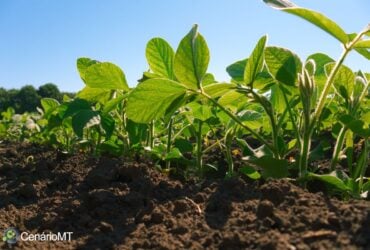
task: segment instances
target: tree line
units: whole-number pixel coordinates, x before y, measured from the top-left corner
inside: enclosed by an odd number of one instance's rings
[[[0,87],[0,119],[1,117],[1,112],[5,111],[9,107],[14,108],[15,112],[20,114],[26,112],[32,112],[36,111],[36,107],[40,107],[40,102],[41,98],[53,98],[59,101],[62,101],[64,94],[70,97],[74,97],[74,93],[66,92],[61,92],[55,84],[51,83],[47,83],[43,85],[36,89],[33,85],[26,85],[19,89],[7,89]]]

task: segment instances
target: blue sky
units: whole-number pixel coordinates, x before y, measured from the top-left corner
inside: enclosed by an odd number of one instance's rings
[[[130,86],[135,86],[143,71],[148,69],[145,57],[145,48],[147,41],[154,37],[164,37],[175,49],[181,39],[190,29],[194,23],[199,24],[199,30],[205,37],[211,52],[211,59],[208,71],[214,74],[218,80],[229,80],[225,69],[228,65],[249,55],[259,37],[267,33],[269,37],[268,44],[289,48],[304,59],[309,55],[316,52],[325,52],[335,59],[341,54],[341,48],[337,41],[324,32],[296,17],[270,8],[260,0],[111,0],[104,1],[96,0],[63,0],[59,1],[39,0],[0,0],[0,87],[18,88],[29,83],[37,87],[45,83],[52,82],[58,85],[62,91],[77,91],[83,87],[76,68],[76,59],[80,57],[89,57],[96,60],[113,62],[123,69]],[[329,0],[295,0],[296,4],[322,12],[338,23],[349,33],[359,31],[370,22],[370,0],[343,0],[339,1]],[[370,73],[370,62],[353,53],[345,63],[355,70],[361,69]]]

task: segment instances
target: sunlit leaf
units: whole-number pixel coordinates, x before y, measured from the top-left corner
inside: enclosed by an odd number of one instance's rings
[[[292,52],[290,50],[278,47],[266,47],[265,52],[265,61],[267,65],[269,71],[274,78],[278,81],[284,84],[290,85],[294,85],[297,79],[298,75],[302,68],[302,64],[298,56]]]
[[[197,30],[198,29],[197,25],[194,25],[190,32],[184,37],[180,43],[175,55],[174,66],[174,72],[176,77],[180,82],[186,86],[191,89],[199,89],[204,76],[205,76],[207,70],[210,57],[209,50],[205,40],[202,35],[199,34]]]
[[[138,123],[148,123],[157,118],[163,117],[170,106],[178,99],[186,95],[186,88],[178,83],[171,80],[163,79],[150,79],[140,84],[128,95],[127,114],[128,118]]]
[[[152,38],[148,43],[146,49],[146,57],[148,62],[151,69],[154,73],[159,75],[170,79],[174,79],[173,69],[174,53],[172,48],[164,39],[160,38]]]
[[[264,58],[264,50],[267,40],[267,36],[263,36],[257,43],[246,64],[246,66],[244,72],[244,83],[248,85],[253,83],[254,82],[256,78],[258,73],[262,70]]]

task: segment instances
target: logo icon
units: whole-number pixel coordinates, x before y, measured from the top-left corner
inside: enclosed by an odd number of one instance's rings
[[[2,239],[3,241],[8,243],[9,244],[15,244],[17,241],[19,237],[19,233],[17,229],[12,227],[7,229],[3,232],[3,237]]]

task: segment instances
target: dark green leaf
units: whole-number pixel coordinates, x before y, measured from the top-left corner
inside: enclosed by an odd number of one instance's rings
[[[286,160],[280,159],[276,159],[270,156],[266,155],[253,161],[253,163],[262,168],[262,175],[265,179],[268,178],[283,178],[288,176],[288,163]]]
[[[192,152],[193,148],[192,144],[187,140],[180,138],[181,139],[176,139],[174,143],[175,147],[179,149],[181,153],[190,152]]]
[[[80,99],[74,99],[73,101],[65,104],[66,108],[65,112],[60,112],[63,113],[62,119],[63,117],[63,119],[69,116],[71,116],[77,113],[82,110],[91,110],[91,105],[86,100]],[[63,108],[62,105],[61,108]]]
[[[114,131],[115,126],[115,122],[114,118],[110,115],[106,113],[104,115],[104,113],[100,115],[101,119],[101,125],[104,130],[106,134],[106,137],[109,139],[112,135]]]
[[[100,124],[100,117],[98,112],[97,111],[87,110],[80,110],[79,112],[72,117],[72,126],[74,131],[78,137],[82,138],[83,136],[83,129],[86,128],[92,127],[92,126]]]
[[[230,65],[226,68],[226,70],[232,79],[233,79],[238,82],[243,82],[244,78],[244,72],[248,59],[244,59],[236,62]]]
[[[366,125],[364,121],[356,119],[353,117],[349,115],[343,115],[339,117],[339,120],[345,125],[354,133],[361,136],[362,137],[366,138],[370,137],[370,125]]]

